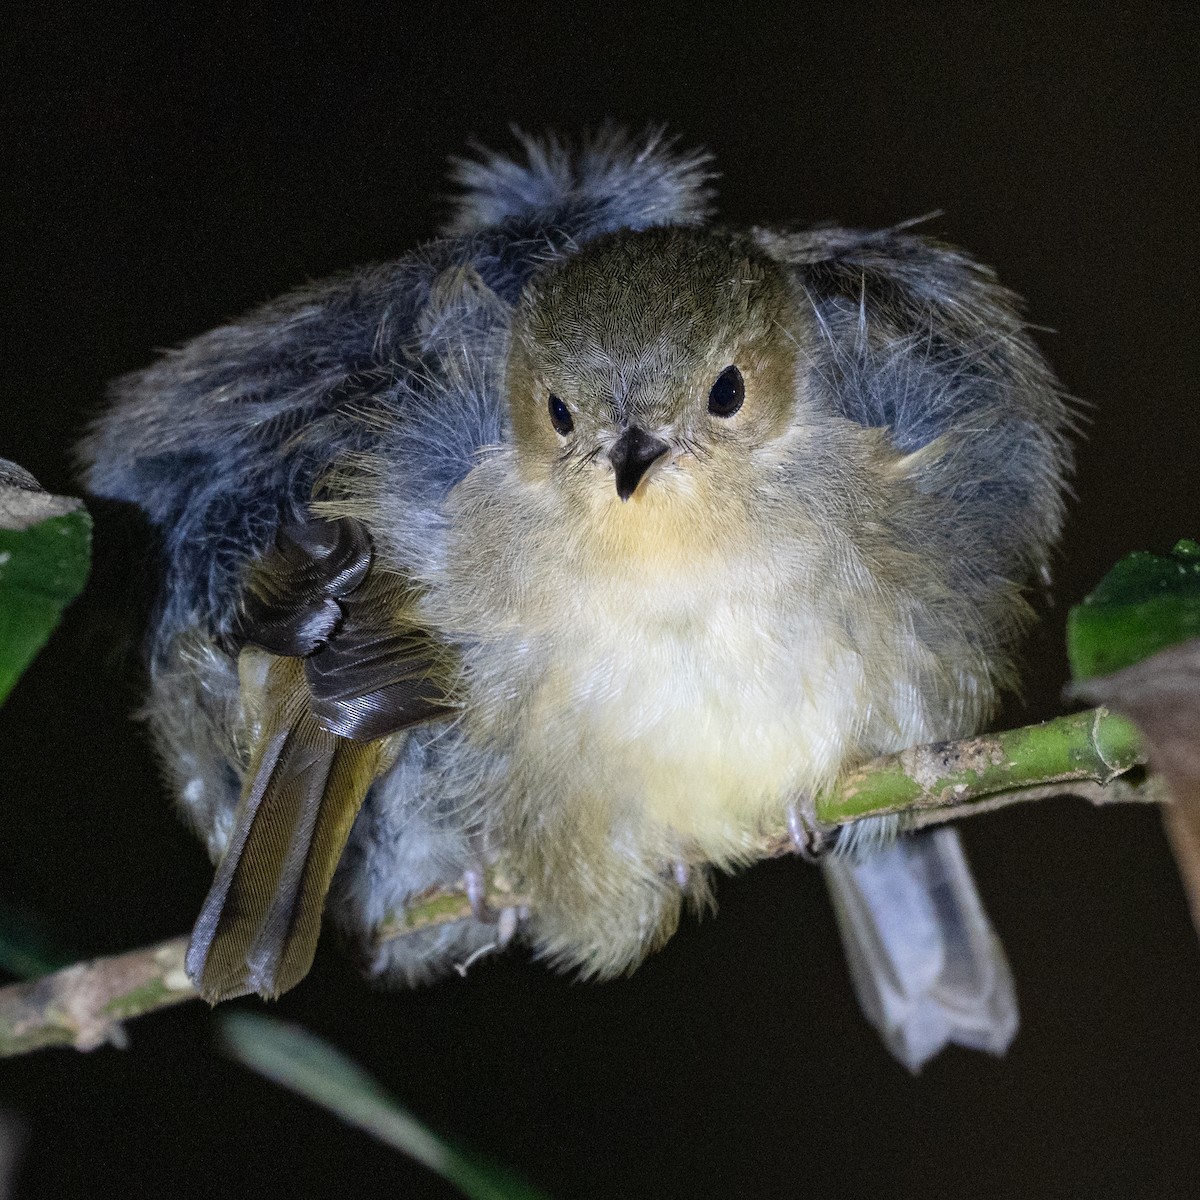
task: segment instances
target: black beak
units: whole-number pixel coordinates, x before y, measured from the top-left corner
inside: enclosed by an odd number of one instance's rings
[[[633,425],[625,430],[611,450],[609,457],[614,468],[617,493],[622,501],[627,501],[636,490],[641,480],[650,467],[671,449],[666,442]]]

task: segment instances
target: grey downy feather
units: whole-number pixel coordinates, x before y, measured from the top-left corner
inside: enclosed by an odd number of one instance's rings
[[[1017,1031],[1019,1017],[1014,985],[1004,951],[986,915],[970,873],[956,829],[940,828],[902,837],[858,861],[846,856],[826,859],[822,864],[839,924],[855,993],[862,1009],[895,1057],[914,1073],[950,1043],[999,1055],[1006,1051]]]

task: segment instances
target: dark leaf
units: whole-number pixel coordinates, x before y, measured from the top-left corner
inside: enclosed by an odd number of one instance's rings
[[[542,1194],[507,1172],[437,1136],[389,1096],[370,1075],[336,1049],[302,1028],[256,1014],[234,1012],[224,1014],[221,1021],[222,1040],[227,1053],[263,1076],[321,1106],[442,1176],[472,1200],[539,1200]]]
[[[1169,645],[1200,636],[1200,544],[1184,538],[1166,557],[1141,551],[1130,555],[1117,564],[1082,603],[1071,609],[1068,622],[1068,651],[1075,680],[1110,674],[1146,658]]]
[[[1092,703],[1102,704],[1134,721],[1144,737],[1151,766],[1165,776],[1176,802],[1200,804],[1200,638],[1171,646],[1146,659],[1113,674],[1076,684],[1072,690],[1074,696]]]
[[[1200,638],[1175,644],[1116,673],[1075,684],[1071,694],[1089,702],[1103,704],[1134,721],[1145,740],[1150,766],[1165,778],[1173,800],[1164,813],[1164,821],[1197,928],[1200,933]]]
[[[79,500],[46,494],[26,471],[5,460],[0,460],[0,698],[1,702],[57,624],[64,606],[78,594],[86,580],[90,559],[91,520]]]

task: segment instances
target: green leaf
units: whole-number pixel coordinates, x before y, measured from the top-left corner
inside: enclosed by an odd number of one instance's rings
[[[1161,556],[1146,552],[1132,553],[1116,565],[1081,604],[1072,608],[1068,620],[1068,653],[1075,680],[1107,675],[1136,663],[1171,645],[1200,636],[1200,543],[1186,539],[1179,541],[1169,555]]]
[[[81,591],[87,576],[90,558],[91,519],[78,500],[52,496],[41,490],[29,474],[5,460],[0,460],[0,703],[5,699],[16,681],[57,625],[64,607]]]
[[[437,1173],[473,1200],[545,1200],[544,1194],[485,1160],[437,1136],[388,1095],[370,1075],[343,1054],[307,1030],[285,1022],[252,1013],[233,1011],[219,1015],[220,1040],[226,1053],[263,1076],[321,1106]]]

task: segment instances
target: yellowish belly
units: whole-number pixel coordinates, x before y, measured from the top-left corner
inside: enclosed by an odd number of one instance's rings
[[[500,749],[509,768],[508,800],[523,829],[562,823],[569,854],[586,843],[662,848],[687,843],[686,853],[717,862],[735,860],[765,823],[776,825],[786,804],[831,783],[848,765],[870,754],[931,739],[930,707],[946,704],[926,682],[939,676],[930,648],[915,640],[899,565],[882,574],[867,565],[854,543],[789,507],[785,517],[753,497],[709,494],[699,471],[660,480],[643,497],[621,504],[608,483],[568,507],[549,486],[523,483],[507,459],[500,455],[479,466],[456,490],[453,570],[434,602],[432,623],[480,633],[466,670],[472,691],[465,717],[469,734]],[[512,509],[494,503],[497,494],[511,497]]]
[[[578,596],[567,626],[571,635],[557,646],[531,708],[527,736],[543,744],[530,750],[547,758],[572,744],[587,792],[612,796],[621,808],[635,810],[704,857],[719,860],[735,856],[764,821],[775,819],[786,802],[831,781],[856,749],[869,705],[862,659],[856,648],[839,644],[815,614],[777,611],[744,585],[725,595],[712,586],[682,587],[677,579]]]

